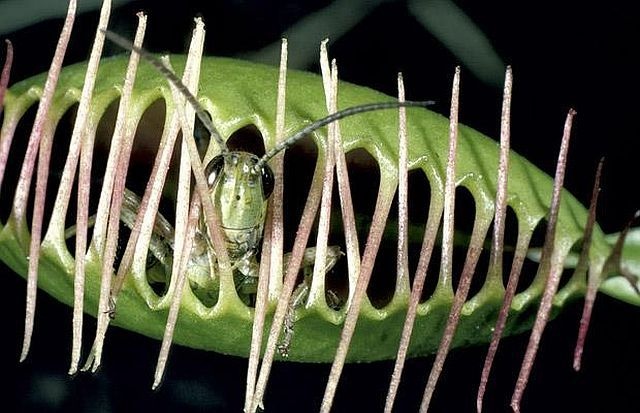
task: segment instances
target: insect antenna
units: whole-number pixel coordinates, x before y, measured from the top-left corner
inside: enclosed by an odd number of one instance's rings
[[[311,133],[338,120],[348,117],[367,112],[389,109],[396,109],[402,107],[426,107],[434,104],[436,102],[431,101],[404,101],[382,102],[366,104],[350,107],[334,113],[315,121],[301,129],[286,139],[278,143],[270,150],[256,163],[255,168],[259,169],[267,162],[281,151],[290,147],[299,140]]]
[[[338,120],[348,117],[367,112],[404,107],[426,107],[434,104],[434,101],[406,101],[402,102],[382,102],[359,105],[344,109],[317,120],[303,128],[288,138],[279,143],[265,154],[254,167],[258,170],[264,166],[270,159],[283,150],[293,145],[300,139],[317,130]],[[219,146],[223,155],[229,152],[224,141],[200,103],[170,68],[152,54],[143,48],[136,46],[127,39],[109,30],[102,30],[107,38],[124,49],[133,51],[141,55],[172,83],[185,97],[206,129]]]
[[[196,115],[206,129],[219,146],[223,155],[229,152],[225,143],[218,130],[216,129],[207,113],[194,95],[189,90],[176,74],[159,59],[151,53],[145,49],[137,46],[132,43],[127,39],[109,30],[101,30],[107,38],[119,46],[123,48],[137,53],[143,57],[173,84],[186,99],[195,111]]]

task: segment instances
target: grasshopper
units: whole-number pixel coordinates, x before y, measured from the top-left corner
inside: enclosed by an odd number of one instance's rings
[[[274,174],[268,163],[274,156],[295,144],[299,140],[319,129],[341,119],[366,112],[405,107],[424,107],[434,103],[430,101],[398,101],[364,104],[341,110],[311,123],[276,145],[261,157],[249,152],[229,150],[207,113],[195,97],[169,67],[147,51],[134,45],[115,33],[105,31],[105,35],[115,43],[142,56],[182,93],[211,137],[216,140],[221,150],[205,167],[209,195],[220,221],[220,225],[234,275],[234,280],[239,297],[248,305],[253,305],[257,289],[259,270],[258,253],[262,240],[268,201],[274,186]],[[216,260],[204,217],[202,213],[186,270],[188,279],[194,291],[211,299],[216,298],[218,285],[214,269]],[[305,249],[302,265],[303,280],[291,296],[282,344],[277,347],[281,355],[286,358],[292,336],[295,310],[306,303],[315,261],[315,247]],[[149,251],[165,270],[165,274],[170,274],[174,229],[167,219],[158,213]],[[128,227],[132,225],[140,203],[139,197],[127,189],[121,219]],[[322,269],[325,273],[329,272],[343,255],[338,246],[327,248],[327,257]],[[327,291],[327,304],[336,310],[342,304],[334,291]],[[285,268],[288,261],[288,253],[284,258]]]

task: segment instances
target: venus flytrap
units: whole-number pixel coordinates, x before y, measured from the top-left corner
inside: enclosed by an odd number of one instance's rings
[[[159,385],[170,342],[241,356],[251,355],[245,410],[254,412],[263,400],[271,362],[280,356],[275,352],[288,311],[294,333],[287,341],[288,359],[309,362],[334,362],[322,408],[329,411],[344,362],[397,359],[386,409],[390,412],[405,357],[439,353],[421,407],[425,412],[448,350],[463,345],[492,342],[481,382],[478,410],[499,337],[535,328],[512,405],[516,411],[536,353],[536,347],[552,309],[587,293],[586,321],[597,289],[639,305],[631,273],[618,274],[621,256],[594,222],[595,199],[588,211],[562,187],[566,143],[554,181],[508,148],[508,127],[511,74],[508,70],[500,147],[480,133],[457,123],[457,105],[452,105],[451,121],[425,109],[408,109],[399,121],[397,111],[380,111],[380,105],[366,107],[374,112],[354,115],[352,110],[326,119],[328,113],[373,102],[389,102],[390,98],[371,90],[342,82],[335,98],[328,63],[324,52],[325,90],[319,77],[304,72],[287,71],[285,88],[281,70],[236,60],[202,57],[198,76],[183,79],[196,98],[190,98],[175,81],[171,84],[145,60],[141,60],[129,93],[122,80],[131,75],[126,57],[102,58],[96,72],[92,95],[80,99],[87,64],[75,64],[48,76],[58,82],[52,93],[47,127],[55,131],[60,117],[73,102],[82,101],[94,126],[114,100],[130,100],[118,119],[132,135],[146,109],[160,99],[167,105],[162,140],[146,192],[135,208],[130,241],[117,239],[118,203],[128,168],[117,170],[119,178],[102,191],[107,206],[101,207],[86,256],[78,261],[61,242],[40,244],[29,232],[24,213],[15,216],[28,197],[27,171],[32,174],[40,136],[34,131],[24,177],[15,192],[13,214],[1,225],[0,257],[16,271],[28,277],[32,291],[38,273],[38,286],[62,301],[81,309],[103,320],[97,337],[102,340],[110,323],[163,340],[154,386]],[[344,154],[361,147],[375,159],[380,173],[378,200],[363,257],[351,236],[346,240],[349,274],[342,308],[331,309],[326,300],[325,271],[317,269],[310,278],[310,296],[291,312],[290,301],[319,204],[328,205],[331,185],[322,190],[323,181],[333,175],[331,149],[334,145],[343,227],[354,228],[353,208],[349,206]],[[226,202],[232,187],[252,190],[265,206],[268,195],[263,181],[269,160],[309,132],[318,149],[318,160],[288,271],[281,267],[278,248],[265,250],[273,235],[282,232],[282,221],[262,206],[249,227],[228,226],[231,213],[256,211]],[[396,191],[400,191],[401,212],[407,196],[403,172],[405,161],[408,169],[426,176],[431,189],[421,253],[415,278],[408,276],[401,245],[392,299],[380,309],[367,296],[368,279],[376,264],[387,215]],[[181,128],[189,145],[190,111],[201,112],[200,119],[206,125],[210,116],[212,139],[202,167],[194,146],[184,148],[200,190],[181,194],[184,215],[175,238],[155,229],[160,199],[176,135]],[[4,171],[16,124],[29,107],[41,98],[45,75],[19,82],[6,91],[0,157],[0,168]],[[456,219],[453,215],[455,187],[467,187],[475,202],[475,219],[461,280],[454,292],[450,263]],[[267,155],[250,157],[246,170],[262,180],[252,183],[227,171],[235,162],[224,142],[236,131],[253,124],[265,142]],[[514,293],[533,230],[544,220],[550,222],[537,279],[519,294]],[[172,247],[172,268],[166,268],[163,293],[153,290],[146,263],[151,243],[159,240]],[[203,302],[189,273],[195,271],[195,260],[217,271],[226,252],[235,277],[212,271],[210,283],[214,304]],[[518,221],[518,239],[511,268],[500,268],[499,260],[505,249],[500,233],[507,206],[514,211]],[[444,227],[440,275],[435,292],[424,300],[421,293],[432,254],[438,253],[436,236],[441,223]],[[581,240],[588,249],[568,283],[557,291],[560,273],[572,250]],[[55,198],[56,210],[48,225],[63,234],[70,191],[64,189]],[[485,276],[474,269],[493,221],[491,265]],[[96,128],[86,129],[80,147],[69,151],[86,168]],[[115,243],[127,246],[112,284]],[[466,297],[472,277],[484,279],[484,286],[476,296]],[[170,63],[179,75],[188,64],[183,56],[170,56]],[[264,332],[268,332],[265,360],[258,375],[258,356]],[[121,144],[115,144],[113,165],[125,166],[129,159],[120,159]],[[79,360],[79,339],[75,335],[71,372]],[[78,235],[88,231],[88,209],[78,224]],[[78,188],[88,188],[88,176],[81,166]],[[264,309],[264,327],[254,323],[256,311]],[[275,168],[275,186],[290,190]],[[317,243],[320,257],[328,242],[325,232]],[[277,188],[268,208],[284,201]],[[213,212],[199,213],[199,202],[208,203]],[[536,322],[522,316],[539,307]],[[511,272],[505,293],[501,273]],[[77,201],[87,209],[87,191]],[[4,189],[0,195],[7,203],[12,194]],[[399,226],[406,229],[406,214],[401,214]],[[331,138],[317,125],[329,125]],[[47,171],[44,163],[39,168],[40,180]],[[248,242],[237,241],[253,230]],[[400,244],[406,236],[403,228],[398,236]],[[327,229],[328,215],[319,224]],[[113,300],[115,319],[109,319]],[[37,210],[32,219],[43,219]],[[580,343],[587,331],[581,328]],[[262,245],[263,225],[267,236]]]

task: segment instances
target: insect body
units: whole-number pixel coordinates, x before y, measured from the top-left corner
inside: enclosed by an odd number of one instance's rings
[[[259,157],[251,153],[240,151],[232,151],[214,157],[208,164],[205,170],[211,198],[220,218],[222,231],[234,274],[237,291],[241,299],[247,304],[251,304],[256,292],[259,267],[257,256],[262,239],[268,199],[273,189],[273,173],[270,166],[266,164],[258,165]],[[209,301],[214,301],[218,293],[218,285],[216,259],[203,215],[198,226],[186,270],[187,276],[197,295]],[[147,264],[148,269],[159,263],[163,268],[163,272],[167,277],[171,272],[174,243],[174,228],[164,216],[158,214],[150,244],[151,261]],[[141,203],[140,198],[133,192],[126,188],[121,220],[128,227],[133,227],[136,215]],[[308,279],[313,266],[315,248],[309,248],[303,260],[304,279]],[[328,272],[335,264],[341,253],[338,247],[331,248],[323,271]],[[304,301],[308,289],[300,287],[295,306],[300,306]],[[166,284],[167,279],[153,279]],[[110,313],[115,314],[114,302]],[[289,258],[285,258],[286,265]]]
[[[254,154],[242,151],[227,151],[214,157],[206,166],[205,172],[212,202],[220,218],[220,225],[231,263],[237,291],[243,302],[251,305],[256,292],[259,269],[257,255],[262,239],[268,199],[273,190],[274,182],[273,172],[265,160],[277,153],[279,149],[271,152],[261,159]],[[186,273],[197,295],[209,301],[214,301],[218,293],[216,274],[216,261],[207,227],[202,216],[196,232],[195,238]],[[174,228],[163,216],[159,213],[150,245],[150,252],[163,267],[165,275],[171,273]],[[292,297],[285,341],[290,341],[293,328],[293,311],[304,303],[309,290],[310,279],[315,263],[315,248],[311,247],[304,254],[301,266],[303,281]],[[346,117],[358,112],[398,106],[396,103],[365,105],[348,109],[315,122],[304,130],[314,129],[319,124],[330,123],[335,117]],[[120,219],[131,228],[141,201],[138,196],[126,189],[124,208]],[[328,249],[323,271],[327,273],[333,268],[342,254],[339,247],[333,246]],[[327,304],[337,310],[341,300],[333,291],[327,290]],[[404,102],[403,105],[423,105],[426,103]],[[289,253],[284,258],[285,268],[289,260]],[[304,135],[299,133],[293,136],[294,140]]]
[[[226,246],[233,267],[241,274],[242,279],[238,289],[245,290],[245,285],[254,283],[258,276],[259,266],[256,259],[256,254],[262,238],[267,206],[267,200],[273,189],[273,173],[268,165],[257,166],[259,159],[256,155],[245,152],[232,152],[225,155],[218,155],[209,163],[205,171],[210,189],[213,203],[219,215]],[[255,293],[255,291],[239,291],[243,294]]]
[[[238,275],[237,285],[240,296],[245,299],[255,293],[259,267],[256,256],[262,237],[267,204],[267,200],[273,189],[273,174],[270,167],[266,164],[256,168],[259,159],[256,155],[246,152],[234,151],[218,155],[208,163],[205,171],[211,199],[220,217],[226,248],[234,270]],[[203,216],[197,229],[187,269],[187,274],[198,295],[213,298],[217,295],[216,270],[215,259],[206,225]],[[164,268],[165,276],[171,273],[174,238],[173,226],[159,213],[150,245],[150,251],[153,256]],[[139,196],[126,189],[121,217],[126,226],[133,227],[140,202]],[[164,283],[168,280],[156,280]]]
[[[236,288],[245,303],[251,303],[250,298],[256,292],[259,267],[256,256],[262,236],[266,216],[267,200],[274,187],[274,175],[267,163],[269,159],[309,134],[340,119],[367,112],[404,107],[423,107],[433,104],[433,101],[415,102],[389,102],[358,105],[331,114],[304,127],[274,147],[261,158],[247,152],[228,150],[221,137],[202,106],[170,68],[145,50],[132,44],[127,40],[112,32],[104,32],[112,41],[143,56],[181,92],[192,106],[206,129],[222,148],[221,154],[215,156],[204,169],[212,203],[218,213],[226,250],[237,280]],[[197,238],[193,247],[196,252],[191,254],[186,274],[199,274],[194,278],[205,279],[214,277],[214,254],[206,223],[201,219]],[[291,305],[294,309],[302,305],[308,292],[310,273],[309,268],[313,268],[315,248],[303,255],[302,268],[305,273],[303,282],[292,298]],[[333,267],[341,254],[338,247],[330,247],[322,271],[327,272]],[[293,316],[289,314],[285,341],[291,341]],[[328,290],[328,301],[334,308],[339,302],[334,293]],[[209,248],[204,248],[203,238]],[[209,283],[195,282],[201,286]],[[205,255],[210,259],[202,260]]]

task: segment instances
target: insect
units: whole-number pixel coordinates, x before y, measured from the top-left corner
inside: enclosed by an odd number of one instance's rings
[[[433,101],[415,102],[390,102],[359,105],[331,114],[308,125],[281,142],[262,157],[243,151],[229,151],[206,113],[197,100],[175,74],[159,60],[143,49],[137,47],[113,32],[104,32],[110,39],[121,46],[144,56],[184,94],[209,133],[223,149],[204,167],[210,197],[219,217],[224,239],[224,247],[228,254],[233,270],[238,273],[236,288],[244,298],[256,294],[259,265],[255,257],[262,239],[268,199],[274,188],[274,174],[267,162],[279,153],[320,128],[344,118],[368,112],[405,107],[424,107],[432,105]],[[211,238],[203,218],[200,223],[187,268],[187,273],[208,274],[212,277],[215,266]],[[299,307],[306,298],[310,274],[315,264],[315,248],[310,248],[303,256],[302,269],[305,274],[304,281],[292,298],[293,309]],[[341,254],[338,247],[330,247],[325,262],[322,266],[324,274],[331,269]],[[130,192],[125,195],[129,200],[127,207],[132,210],[137,210],[140,203]],[[173,230],[164,217],[160,216],[161,233],[173,234]],[[333,307],[337,307],[337,296],[329,291]],[[156,253],[161,263],[168,254],[162,251]],[[290,321],[288,327],[290,336],[292,327]]]
[[[518,211],[519,216],[525,217],[518,224],[522,224],[527,221],[525,218],[535,221],[539,217],[543,216],[547,206],[540,200],[549,198],[549,183],[542,178],[542,182],[537,182],[534,188],[535,194],[531,196],[527,196],[524,190],[516,188],[514,196],[520,200],[524,200],[522,204],[532,205],[531,209],[523,209]],[[383,169],[390,165],[393,165],[394,160],[397,155],[393,146],[386,143],[394,138],[386,137],[382,143],[370,141],[366,139],[364,134],[361,134],[357,128],[353,127],[355,131],[352,137],[344,144],[348,148],[352,148],[358,145],[366,147],[378,156],[380,165],[387,165],[379,167]],[[430,154],[430,160],[435,161],[435,166],[430,166],[424,163],[418,163],[418,167],[428,174],[429,179],[434,182],[442,178],[442,158],[432,155],[447,152],[442,150],[445,146],[443,144],[444,140],[431,141],[428,144],[420,142],[416,143],[414,152],[410,157],[414,162],[422,155],[419,154]],[[494,159],[491,150],[487,149],[488,145],[484,147],[485,149],[478,149],[484,156],[483,160],[486,164],[479,165],[472,163],[477,160],[470,158],[469,151],[464,146],[465,144],[461,143],[461,164],[463,165],[463,169],[461,172],[461,176],[468,176],[472,177],[465,183],[472,186],[474,176],[472,171],[485,170],[494,170],[491,163],[492,155]],[[459,330],[462,334],[459,341],[464,342],[469,335],[474,335],[470,332],[477,332],[473,328],[478,325],[487,326],[487,330],[490,330],[490,322],[479,323],[480,318],[478,314],[478,319],[463,319],[461,326],[460,324]],[[567,214],[559,218],[563,225],[566,225],[567,232],[573,235],[569,237],[564,241],[570,242],[569,241],[580,237],[582,233],[581,225],[576,224],[574,229],[572,221]],[[476,191],[475,196],[479,199],[483,196],[492,192],[482,186],[485,184],[489,188],[493,183],[492,178],[487,175],[484,175],[480,178],[478,178],[479,188],[475,188]],[[364,326],[365,330],[368,327],[370,331],[376,329],[383,330],[385,322],[384,320],[378,323],[375,323],[367,319],[367,309],[362,312],[363,319],[359,322]],[[132,299],[123,297],[118,303],[119,312],[119,316],[122,315],[122,322],[126,323],[126,319],[129,315],[128,312],[131,307],[128,308]],[[211,340],[211,337],[197,337],[189,336],[189,340],[191,340],[191,344],[196,346],[200,345],[204,346],[204,343],[210,343],[216,340]],[[308,354],[300,353],[297,348],[292,348],[291,356],[295,359],[303,359],[306,357],[311,360],[315,357],[310,349]],[[427,119],[423,121],[431,125],[435,124],[437,128],[443,129],[444,120],[440,118],[430,118],[431,115],[424,115]],[[358,344],[356,339],[352,348],[355,355],[354,357],[365,357],[366,353],[363,348],[363,344]],[[393,349],[387,351],[383,342],[381,346],[376,350],[380,353],[375,356],[386,357],[393,357],[394,351]],[[124,63],[122,60],[119,62],[112,61],[113,66],[107,66],[106,71],[111,70],[115,73],[122,73],[122,67]],[[579,211],[580,209],[575,200],[569,197],[565,197],[562,201],[569,205],[572,212]],[[607,255],[609,249],[597,241],[596,242],[599,246],[595,248],[595,254],[598,256],[603,257]],[[304,343],[304,335],[309,333],[304,326],[305,320],[296,326],[298,333],[297,338],[302,337]],[[160,83],[147,80],[148,81],[139,87],[143,88],[150,88],[142,90],[150,90],[159,85]],[[478,307],[490,313],[495,306],[496,305],[489,302],[486,302]],[[237,62],[229,63],[230,66],[227,74],[235,71],[242,66],[242,63]],[[238,349],[247,347],[236,342],[228,346],[227,348],[234,348],[239,354],[243,352]],[[464,130],[465,135],[467,132],[472,138],[477,138],[478,142],[483,142],[479,134],[476,134],[471,131]],[[139,326],[138,329],[143,329],[147,328],[151,330],[155,328],[156,331],[149,333],[157,336],[161,334],[157,331],[158,327],[151,327],[147,326]],[[529,309],[537,299],[535,298],[529,303],[525,303],[519,311],[524,312],[529,305]],[[381,171],[385,178],[393,181],[393,173],[385,171]],[[568,297],[571,291],[565,289],[565,294],[558,300],[561,304]],[[15,96],[20,96],[20,87],[16,87],[11,94],[13,95],[10,100],[15,98]],[[146,296],[151,304],[151,307],[158,304],[157,300],[154,302],[155,297]],[[448,310],[444,305],[439,314],[441,318],[447,314]],[[241,107],[239,111],[233,111],[240,117],[247,116]],[[482,334],[475,334],[480,341],[486,340],[486,333],[483,340]],[[390,122],[391,117],[381,117],[384,119],[380,123]],[[309,337],[305,342],[311,344],[315,341],[313,337]],[[528,173],[539,174],[539,171],[532,172],[525,166],[524,168]],[[224,62],[220,63],[216,62],[216,67],[224,66]],[[584,210],[582,213],[578,212],[579,218],[584,218]],[[64,86],[74,86],[73,80]],[[424,347],[420,350],[428,352],[433,350],[433,343],[431,349],[426,351]],[[259,112],[260,108],[258,104],[258,109],[253,108],[253,112]],[[428,321],[424,318],[418,321],[421,322],[426,323]],[[327,326],[327,330],[331,335],[331,326]],[[202,96],[207,96],[207,91],[202,91]],[[601,236],[596,229],[596,239]],[[366,126],[371,127],[377,123],[373,122]],[[188,298],[192,304],[196,302],[192,298]],[[16,262],[9,258],[5,258],[10,262]],[[431,314],[430,317],[437,318],[437,315]],[[228,135],[228,130],[222,132],[226,135]],[[428,330],[429,325],[428,323],[424,330]],[[261,71],[254,69],[252,70],[257,73]],[[203,341],[200,344],[195,342],[199,340]],[[482,148],[483,143],[477,144]],[[396,347],[389,344],[389,348]],[[205,336],[210,333],[203,333],[203,336]],[[421,338],[418,338],[418,343],[420,343]],[[140,291],[144,291],[144,287],[142,287]],[[437,303],[438,300],[434,300],[433,303]],[[238,330],[243,329],[239,325]],[[442,300],[446,301],[445,298],[439,298]],[[523,179],[521,175],[520,178],[514,178],[517,179]],[[438,165],[438,158],[441,163]],[[155,324],[162,324],[161,321]],[[228,344],[223,343],[222,347]],[[71,73],[70,68],[67,73]],[[99,113],[99,108],[95,110]],[[329,359],[333,355],[328,355]],[[268,73],[272,75],[273,71]],[[440,132],[441,135],[447,135]],[[402,311],[400,308],[396,311]],[[14,99],[11,104],[15,103]],[[295,75],[291,77],[295,79]],[[217,119],[215,123],[219,123]],[[237,128],[237,124],[233,126]],[[321,143],[322,139],[318,139]],[[527,182],[522,185],[524,187]],[[393,323],[389,322],[389,326]],[[213,330],[216,328],[211,328],[209,329]],[[311,320],[307,319],[308,323]],[[315,113],[318,109],[316,107]],[[524,201],[531,201],[531,203]],[[58,294],[62,294],[60,291]],[[206,318],[204,315],[202,318]],[[246,345],[246,339],[244,344]],[[268,77],[273,78],[273,76]],[[519,162],[520,160],[514,162]],[[201,329],[205,330],[206,328]]]

